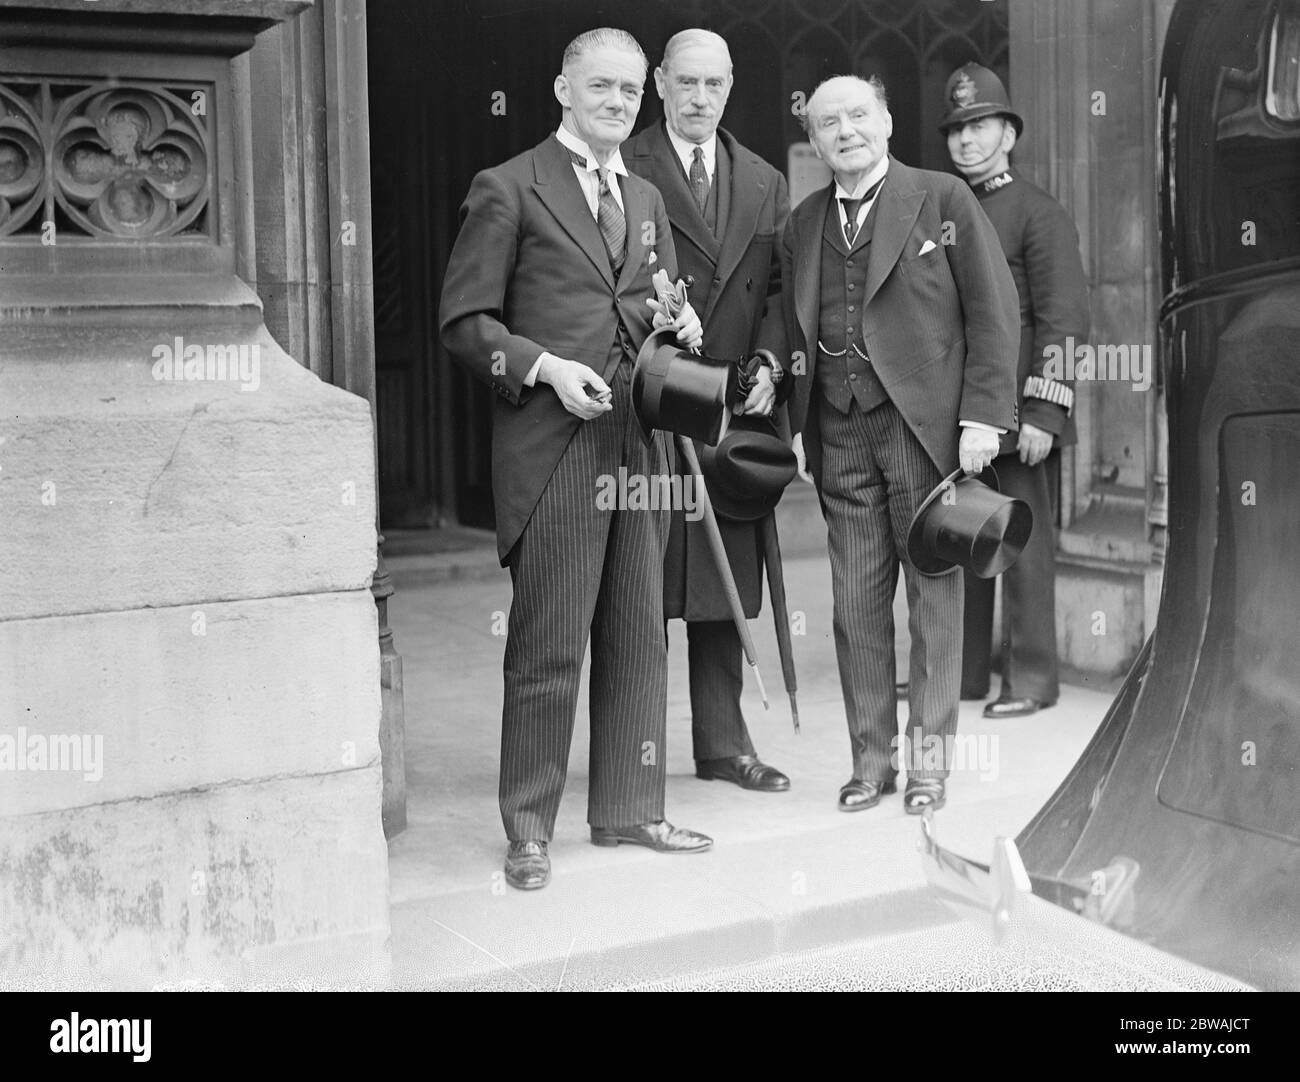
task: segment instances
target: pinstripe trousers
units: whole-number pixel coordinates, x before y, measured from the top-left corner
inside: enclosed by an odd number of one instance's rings
[[[853,400],[848,414],[841,414],[820,394],[816,395],[822,455],[819,489],[827,525],[832,578],[834,638],[851,743],[854,778],[877,783],[894,779],[901,762],[909,765],[908,777],[947,777],[949,740],[941,741],[943,769],[938,768],[939,752],[920,753],[935,746],[930,737],[950,737],[956,732],[961,659],[963,580],[959,567],[938,577],[922,576],[906,558],[907,531],[916,509],[943,477],[891,402],[864,413]],[[906,749],[900,757],[891,741],[898,735],[893,604],[900,564],[904,573],[912,645],[909,661],[909,712]]]
[[[667,661],[661,584],[669,521],[669,510],[607,510],[596,506],[601,476],[616,477],[620,466],[647,477],[667,472],[664,436],[656,432],[651,448],[644,443],[630,405],[631,359],[623,358],[610,381],[614,409],[580,425],[558,463],[510,559],[513,593],[504,663],[504,695],[499,800],[505,832],[510,840],[550,840],[565,784],[584,654],[591,640],[589,824],[616,828],[664,818]]]

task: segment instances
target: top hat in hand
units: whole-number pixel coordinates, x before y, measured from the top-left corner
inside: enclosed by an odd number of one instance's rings
[[[928,495],[915,514],[909,529],[907,545],[909,559],[921,574],[934,576],[960,566],[982,578],[994,578],[1013,564],[1025,547],[1033,526],[1032,510],[1025,501],[1006,496],[980,479],[989,475],[996,485],[996,473],[990,468],[978,477],[967,476],[958,468]]]
[[[647,440],[655,428],[697,440],[712,447],[718,443],[736,393],[736,367],[733,363],[694,354],[678,345],[675,331],[665,326],[649,334],[639,350],[632,377],[631,402],[638,421]]]

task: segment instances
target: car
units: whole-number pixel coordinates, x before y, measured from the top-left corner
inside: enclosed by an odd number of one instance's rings
[[[934,821],[925,824],[926,873],[944,898],[979,911],[1003,939],[1015,932],[1017,920],[1042,923],[1041,902],[1051,902],[1073,915],[1052,925],[1064,938],[1085,919],[1250,986],[1266,989],[1300,988],[1300,226],[1300,5],[1293,0],[1180,1],[1171,16],[1160,75],[1160,233],[1164,296],[1160,319],[1160,381],[1167,415],[1169,492],[1166,567],[1157,623],[1093,739],[1055,794],[1025,828],[984,865],[947,852],[938,843]]]

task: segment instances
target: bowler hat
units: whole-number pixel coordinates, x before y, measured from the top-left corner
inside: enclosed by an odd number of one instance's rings
[[[632,376],[631,402],[638,421],[647,440],[655,428],[692,438],[710,446],[716,445],[721,436],[728,409],[735,396],[737,373],[733,363],[697,355],[679,347],[673,329],[661,328],[647,336],[638,353]]]
[[[731,419],[726,431],[716,447],[705,447],[699,454],[700,466],[714,510],[719,517],[742,522],[757,521],[776,507],[786,487],[796,477],[797,465],[794,453],[786,441],[781,438],[771,417],[742,414]]]
[[[962,476],[963,470],[957,469],[928,495],[913,517],[907,539],[908,557],[917,570],[926,575],[942,574],[958,564],[982,579],[995,577],[1013,564],[1028,541],[1033,525],[1032,511],[1025,501],[1005,496],[976,477]]]
[[[972,121],[991,116],[1005,116],[1011,121],[1018,137],[1023,133],[1024,120],[1012,109],[1003,83],[992,70],[974,63],[969,63],[955,70],[946,83],[945,98],[950,110],[940,123],[940,131],[944,132]]]

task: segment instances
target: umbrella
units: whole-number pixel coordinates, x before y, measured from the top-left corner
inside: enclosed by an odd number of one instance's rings
[[[796,696],[797,690],[797,680],[794,663],[789,618],[780,549],[774,513],[770,513],[761,520],[761,534],[765,564],[785,687],[789,697],[795,733],[800,733],[799,715]]]

